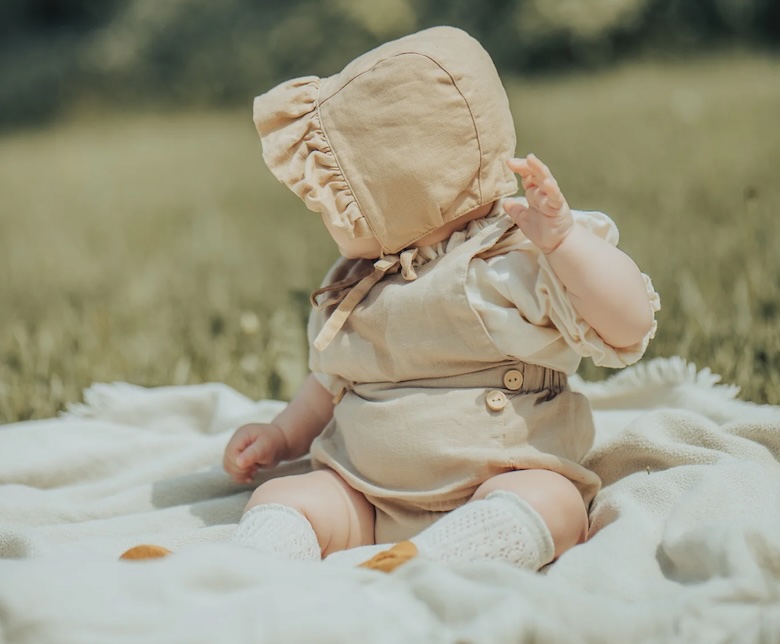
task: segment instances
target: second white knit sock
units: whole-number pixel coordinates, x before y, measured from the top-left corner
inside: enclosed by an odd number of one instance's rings
[[[261,504],[252,508],[243,515],[232,537],[233,542],[265,552],[277,554],[287,559],[304,560],[321,558],[321,552],[316,533],[304,515],[291,507],[279,504]]]
[[[428,559],[444,562],[463,562],[481,560],[501,560],[525,569],[536,570],[553,560],[555,548],[550,531],[542,518],[531,505],[514,494],[504,491],[494,491],[482,500],[470,502],[446,515],[411,540],[417,547],[420,555]]]

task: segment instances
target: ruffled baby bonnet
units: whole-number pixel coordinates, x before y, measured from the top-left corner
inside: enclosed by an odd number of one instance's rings
[[[263,158],[273,174],[303,200],[308,208],[325,216],[333,226],[355,237],[375,236],[386,255],[399,252],[451,220],[517,191],[517,180],[505,164],[514,155],[516,139],[507,96],[491,58],[481,45],[462,30],[450,27],[435,27],[386,43],[353,60],[341,72],[325,79],[309,76],[286,81],[254,100],[253,118],[262,142]]]

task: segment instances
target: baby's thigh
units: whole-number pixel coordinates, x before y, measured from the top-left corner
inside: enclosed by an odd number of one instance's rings
[[[504,473],[487,480],[475,492],[471,500],[483,499],[491,492],[498,490],[511,492],[527,502],[540,514],[550,531],[554,541],[556,558],[575,545],[586,540],[588,529],[588,519],[587,510],[579,490],[569,479],[556,472],[538,469],[530,469]]]
[[[375,509],[364,495],[350,487],[335,471],[326,468],[300,475],[286,476],[268,480],[257,488],[250,499],[244,511],[261,504],[277,503],[296,509],[308,519],[317,535],[324,556],[337,551],[358,546],[374,544]]]

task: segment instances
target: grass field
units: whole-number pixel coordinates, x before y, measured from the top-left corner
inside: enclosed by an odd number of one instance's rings
[[[126,381],[146,385],[222,381],[254,397],[289,397],[305,373],[305,321],[307,296],[337,254],[315,216],[307,212],[264,168],[248,105],[245,110],[213,113],[82,115],[42,129],[8,134],[0,138],[0,423],[52,416],[93,381]],[[663,299],[658,333],[647,356],[680,355],[742,387],[742,397],[759,402],[780,402],[780,61],[743,55],[668,65],[634,64],[604,73],[508,83],[518,128],[518,152],[538,154],[554,169],[573,207],[609,212],[621,228],[621,245],[652,278]],[[593,379],[606,373],[584,363],[581,373]]]

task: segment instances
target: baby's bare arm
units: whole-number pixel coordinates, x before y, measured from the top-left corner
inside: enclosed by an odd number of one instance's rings
[[[572,230],[556,249],[546,255],[551,266],[567,289],[570,300],[577,311],[592,326],[605,342],[616,348],[628,347],[640,341],[649,331],[652,325],[653,317],[643,278],[636,264],[623,252],[579,225],[574,225]]]
[[[270,423],[252,423],[241,426],[234,433],[226,446],[223,461],[224,469],[236,480],[243,483],[251,482],[258,468],[273,467],[281,461],[295,459],[307,453],[313,441],[322,431],[332,417],[334,407],[330,393],[320,384],[312,374],[307,379],[300,390],[286,408]]]
[[[620,250],[575,223],[568,204],[551,172],[538,158],[530,154],[527,159],[513,159],[508,163],[511,169],[521,175],[528,202],[527,206],[518,201],[509,200],[504,208],[530,240],[544,252],[552,268],[566,288],[574,308],[592,326],[605,342],[616,348],[628,347],[640,341],[652,327],[653,315],[642,275],[633,260]]]
[[[302,456],[308,452],[312,442],[321,433],[332,417],[334,408],[333,397],[317,379],[314,375],[310,373],[299,391],[284,410],[272,422],[281,429],[286,439],[288,447],[287,459],[293,459]]]

